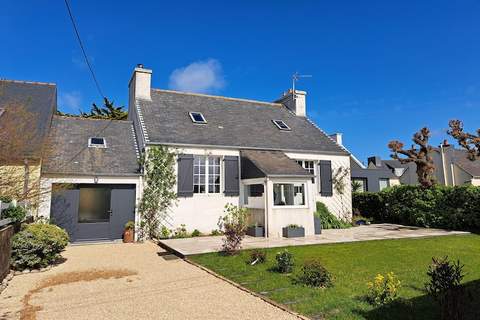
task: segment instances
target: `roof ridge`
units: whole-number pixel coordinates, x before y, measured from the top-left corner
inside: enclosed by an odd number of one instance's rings
[[[256,103],[264,104],[272,106],[282,106],[282,104],[280,103],[269,102],[250,99],[238,98],[222,96],[205,94],[198,93],[186,92],[172,90],[162,89],[152,88],[151,90],[162,92],[179,94],[184,95],[198,96],[205,97],[228,100],[233,101],[238,101]]]
[[[25,80],[20,80],[2,79],[0,77],[0,81],[7,82],[15,83],[28,84],[41,85],[56,86],[56,84],[55,83],[47,82],[29,81]]]
[[[125,123],[133,123],[133,121],[131,120],[121,120],[107,119],[103,119],[89,118],[78,116],[71,116],[55,114],[54,115],[55,118],[70,119],[85,121],[111,121]]]

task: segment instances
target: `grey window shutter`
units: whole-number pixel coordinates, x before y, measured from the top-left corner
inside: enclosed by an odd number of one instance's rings
[[[177,193],[178,197],[193,197],[193,155],[182,154],[179,155],[177,160],[178,164],[177,185]]]
[[[319,160],[320,182],[320,194],[323,196],[332,196],[333,194],[332,183],[332,172],[331,161],[325,160],[321,160],[320,162]]]
[[[239,196],[239,157],[235,156],[225,156],[224,159],[225,184],[224,193],[227,196]]]

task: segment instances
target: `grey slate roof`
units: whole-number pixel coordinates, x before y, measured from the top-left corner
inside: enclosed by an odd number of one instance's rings
[[[305,177],[311,177],[312,175],[308,171],[303,168],[294,160],[286,156],[283,152],[279,151],[255,150],[242,150],[240,153],[243,161],[245,158],[251,161],[265,176],[272,177],[286,176]]]
[[[24,149],[25,156],[36,158],[40,156],[43,139],[47,136],[53,114],[56,110],[56,85],[51,83],[45,83],[9,80],[0,80],[0,108],[4,111],[0,118],[0,126],[4,125],[1,120],[5,121],[7,113],[13,115],[16,109],[23,105],[24,110],[29,113],[29,118],[33,119],[35,127],[33,129],[38,135],[38,141],[33,142]],[[0,143],[0,153],[1,151],[1,145]]]
[[[43,162],[42,169],[44,173],[55,174],[103,175],[137,175],[139,167],[137,157],[138,152],[133,131],[133,123],[129,121],[109,120],[99,120],[68,117],[54,116],[49,138],[53,150]],[[90,137],[104,137],[108,148],[88,148],[88,141]]]
[[[290,151],[306,151],[318,153],[349,154],[323,132],[313,125],[308,119],[294,115],[284,106],[280,104],[179,92],[165,90],[151,89],[152,101],[138,100],[139,105],[150,143],[165,144],[175,144],[217,146],[251,149],[262,149]],[[188,112],[201,112],[205,117],[208,123],[204,125],[192,123]],[[275,119],[284,121],[292,130],[288,131],[281,131],[271,121]]]
[[[480,177],[480,160],[478,160],[472,161],[467,158],[467,152],[463,150],[454,149],[453,157],[452,161],[461,168],[468,173],[474,177]]]

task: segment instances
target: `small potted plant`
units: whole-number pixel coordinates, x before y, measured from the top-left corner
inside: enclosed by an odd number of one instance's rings
[[[128,221],[125,225],[123,237],[123,242],[126,243],[133,243],[134,241],[134,231],[135,225],[133,221]]]
[[[248,225],[246,234],[253,237],[264,237],[264,227],[260,225],[257,223],[254,224],[249,226]]]
[[[305,229],[301,226],[295,224],[291,224],[283,228],[283,237],[289,238],[298,237],[304,237],[305,235]]]

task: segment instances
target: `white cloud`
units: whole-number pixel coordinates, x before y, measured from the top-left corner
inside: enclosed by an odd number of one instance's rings
[[[185,67],[176,69],[171,73],[169,81],[169,88],[176,90],[183,91],[201,93],[208,93],[222,89],[226,84],[220,62],[214,59],[209,59],[207,60],[194,62]]]
[[[79,109],[81,109],[82,99],[81,93],[77,91],[74,91],[70,92],[60,93],[58,103],[59,107],[63,110],[68,109],[68,112],[78,112]]]

